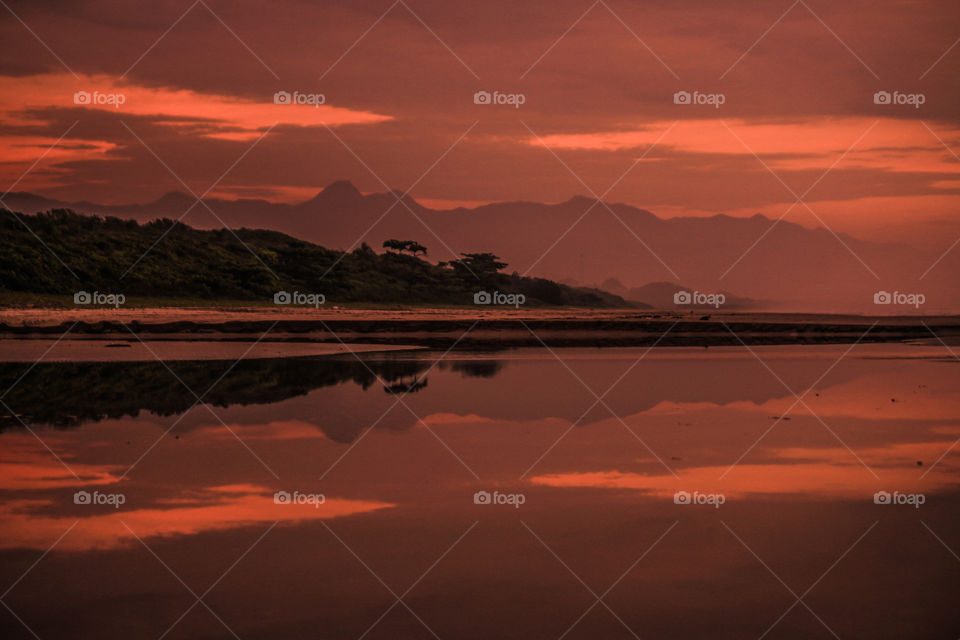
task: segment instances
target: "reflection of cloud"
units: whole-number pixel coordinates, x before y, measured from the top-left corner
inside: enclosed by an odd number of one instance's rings
[[[4,435],[3,459],[0,459],[0,490],[41,490],[82,485],[102,485],[116,482],[117,477],[113,474],[121,468],[116,465],[101,465],[76,462],[64,454],[58,454],[69,465],[69,469],[62,464],[32,437],[26,434],[9,433]],[[49,446],[54,446],[53,438],[47,436],[45,440]],[[80,477],[79,482],[73,474]]]
[[[53,507],[52,501],[21,500],[8,502],[0,507],[0,548],[28,548],[45,549],[75,522],[80,522],[58,545],[57,549],[78,550],[113,548],[129,544],[135,540],[125,524],[141,538],[193,535],[209,531],[220,531],[262,523],[295,523],[307,520],[336,518],[391,507],[395,505],[379,501],[330,498],[318,507],[307,504],[275,504],[272,494],[267,489],[251,485],[230,485],[206,488],[180,499],[160,503],[174,506],[142,509],[78,506],[68,515],[48,515],[38,512],[38,507]],[[130,506],[132,498],[128,494],[126,506]]]
[[[810,392],[802,400],[821,418],[851,418],[875,421],[897,420],[928,421],[942,420],[955,421],[960,412],[960,398],[949,380],[926,376],[922,380],[926,383],[921,386],[915,384],[922,378],[917,378],[908,385],[903,384],[897,370],[872,373],[826,387],[818,387],[820,395]],[[735,401],[723,404],[708,402],[687,402],[664,400],[642,413],[649,415],[686,415],[698,412],[718,411],[736,411],[781,416],[790,408],[789,416],[793,418],[809,417],[811,413],[792,396],[785,392],[783,396],[759,403],[747,401]]]
[[[195,433],[194,437],[228,440],[234,440],[236,436],[231,431],[239,432],[244,440],[252,439],[273,441],[284,440],[315,439],[326,439],[327,437],[317,425],[308,422],[297,420],[285,420],[259,424],[248,425],[232,424],[228,425],[231,430],[226,429],[219,423],[198,429]]]
[[[955,487],[960,483],[955,474],[942,463],[921,481],[924,469],[915,465],[917,460],[934,461],[952,444],[953,440],[929,443],[910,443],[860,450],[856,453],[880,477],[879,481],[846,448],[818,449],[797,447],[776,451],[776,455],[785,459],[784,463],[738,464],[723,478],[729,466],[709,466],[676,468],[679,479],[667,474],[646,474],[617,471],[578,472],[540,475],[532,478],[532,483],[554,487],[582,487],[635,490],[661,496],[671,495],[679,489],[722,493],[728,496],[741,496],[751,494],[804,494],[817,498],[851,498],[866,497],[880,489],[913,490],[928,493]],[[812,462],[789,462],[792,460],[808,460]]]

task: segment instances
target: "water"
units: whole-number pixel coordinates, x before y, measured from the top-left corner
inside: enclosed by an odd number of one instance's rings
[[[848,347],[683,348],[459,353],[417,352],[307,359],[168,363],[53,363],[0,365],[0,390],[17,384],[2,399],[30,428],[7,414],[0,423],[0,589],[4,589],[0,634],[7,638],[344,638],[956,638],[960,633],[960,498],[958,361],[942,348],[861,344],[845,355]],[[905,504],[875,504],[879,490]],[[76,491],[87,491],[93,504],[75,503]]]

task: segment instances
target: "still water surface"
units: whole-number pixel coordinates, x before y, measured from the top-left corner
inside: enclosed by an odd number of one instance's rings
[[[960,363],[942,348],[888,345],[816,347],[703,348],[522,350],[478,354],[417,352],[274,360],[150,363],[0,364],[0,389],[16,384],[3,400],[18,416],[0,420],[0,590],[0,636],[7,638],[361,638],[957,638],[960,634],[960,447]],[[876,504],[875,493],[888,492],[894,504]]]

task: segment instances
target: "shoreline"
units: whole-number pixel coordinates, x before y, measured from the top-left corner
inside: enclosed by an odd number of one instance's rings
[[[131,335],[128,340],[42,339],[16,340],[0,338],[0,363],[32,363],[41,361],[52,363],[83,363],[203,361],[221,361],[305,358],[346,355],[352,353],[382,353],[423,349],[423,347],[410,345],[390,345],[314,343],[309,344],[269,341],[264,340],[252,345],[248,342],[222,341],[146,340],[142,343]]]
[[[483,349],[535,346],[709,346],[742,345],[829,344],[905,342],[960,344],[960,316],[874,316],[713,312],[697,311],[693,313],[556,308],[536,309],[405,309],[401,310],[341,309],[237,309],[196,308],[108,309],[0,309],[0,340],[46,340],[64,335],[71,340],[164,341],[243,342],[262,337],[265,344],[290,343],[413,346],[436,348]]]

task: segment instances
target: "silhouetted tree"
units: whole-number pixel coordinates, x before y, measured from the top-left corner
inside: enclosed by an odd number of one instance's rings
[[[409,252],[415,256],[419,253],[427,254],[427,248],[416,241],[410,240],[405,240],[389,239],[383,242],[383,247],[389,250],[396,251],[400,253]]]
[[[506,267],[507,263],[501,261],[499,257],[492,253],[460,253],[463,257],[457,260],[441,263],[440,266],[449,266],[465,282],[478,284],[482,286],[495,286],[501,279],[500,270]]]
[[[389,239],[383,242],[383,248],[401,253],[408,247],[409,241],[405,241],[394,239]]]

